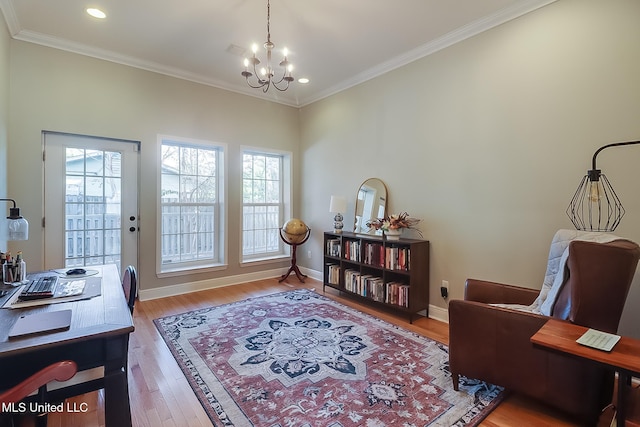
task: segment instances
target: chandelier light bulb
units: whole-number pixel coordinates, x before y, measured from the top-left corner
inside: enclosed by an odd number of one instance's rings
[[[253,45],[252,43],[252,51],[255,57],[256,52],[257,54],[258,49],[258,45],[254,43]]]
[[[288,49],[285,47],[283,50],[283,55],[285,58],[285,60],[288,55]]]

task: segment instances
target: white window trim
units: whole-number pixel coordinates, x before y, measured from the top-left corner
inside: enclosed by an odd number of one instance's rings
[[[248,146],[240,146],[240,158],[241,162],[245,152],[249,152],[279,155],[283,157],[283,165],[282,169],[283,177],[282,189],[283,193],[283,217],[285,221],[290,218],[292,213],[293,181],[293,153],[289,151],[265,148],[264,147]],[[290,246],[283,243],[283,253],[270,256],[258,257],[244,259],[243,250],[243,221],[241,220],[239,224],[238,234],[240,239],[239,252],[240,267],[262,265],[281,262],[282,260],[290,258]],[[240,193],[240,204],[239,208],[242,213],[244,204],[242,197],[242,193]],[[242,168],[240,168],[240,180],[243,181]]]
[[[228,169],[228,146],[226,143],[162,134],[157,134],[157,164],[159,165],[157,176],[157,211],[160,219],[157,221],[156,238],[156,276],[159,278],[181,276],[181,275],[224,270],[228,267],[228,235],[227,231],[228,223],[228,204],[226,199],[228,183],[228,177],[226,172]],[[169,141],[181,144],[211,149],[212,147],[219,148],[222,158],[219,165],[221,170],[218,171],[218,178],[223,180],[222,184],[219,188],[219,196],[220,214],[222,217],[220,220],[220,255],[221,261],[217,263],[205,264],[200,264],[196,267],[192,268],[181,266],[172,269],[162,265],[162,254],[161,237],[162,220],[161,222],[162,200],[158,193],[161,189],[162,169],[162,147],[163,141]]]

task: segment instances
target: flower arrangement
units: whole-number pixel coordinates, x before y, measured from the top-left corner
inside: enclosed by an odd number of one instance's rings
[[[412,229],[417,231],[422,237],[422,233],[415,227],[420,221],[420,219],[410,218],[408,212],[401,212],[403,213],[390,215],[366,223],[367,226],[376,230],[380,230],[387,231],[391,230]]]

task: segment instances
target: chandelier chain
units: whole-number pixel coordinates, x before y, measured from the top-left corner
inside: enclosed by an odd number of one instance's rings
[[[268,0],[267,5],[267,42],[270,43],[270,0]]]

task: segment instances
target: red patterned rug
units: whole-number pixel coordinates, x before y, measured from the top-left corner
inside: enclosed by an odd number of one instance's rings
[[[215,426],[314,427],[371,427],[476,426],[503,399],[504,393],[501,387],[462,378],[459,392],[453,391],[448,364],[448,348],[442,344],[358,311],[311,291],[300,290],[274,294],[158,319],[154,322]]]

